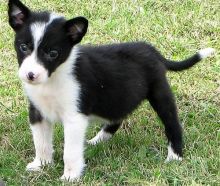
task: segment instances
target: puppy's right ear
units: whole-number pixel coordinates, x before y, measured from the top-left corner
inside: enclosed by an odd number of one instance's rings
[[[9,23],[12,28],[16,31],[20,29],[23,26],[30,15],[30,10],[23,4],[18,0],[9,0],[8,5],[8,9]]]
[[[87,32],[88,24],[88,20],[86,18],[82,17],[76,17],[72,19],[67,21],[65,25],[65,27],[67,34],[70,38],[73,44],[76,44],[80,42],[86,33]]]

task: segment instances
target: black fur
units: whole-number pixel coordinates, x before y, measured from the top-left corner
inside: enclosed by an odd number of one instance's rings
[[[113,134],[118,130],[121,124],[121,122],[112,122],[114,123],[106,124],[103,126],[103,130],[108,133]]]
[[[178,155],[182,156],[182,132],[177,113],[175,102],[171,91],[166,79],[166,73],[167,69],[166,65],[165,58],[161,56],[157,50],[149,44],[142,42],[135,43],[130,43],[91,47],[93,46],[81,47],[81,53],[76,62],[76,66],[73,73],[77,78],[82,88],[81,97],[79,104],[81,112],[87,115],[94,114],[113,121],[122,120],[136,108],[143,100],[148,99],[156,112],[157,112],[165,126],[166,134],[174,150]],[[119,126],[118,126],[111,131],[111,127],[109,125],[110,133],[115,133]]]
[[[88,20],[86,18],[82,17],[77,17],[75,18],[74,18],[70,20],[69,20],[65,23],[65,27],[67,34],[72,42],[73,46],[74,45],[80,42],[86,33],[87,32],[88,24]]]
[[[8,10],[9,22],[10,26],[16,31],[17,31],[22,28],[29,17],[30,16],[30,12],[28,8],[18,0],[9,0],[8,6]],[[18,7],[21,11],[22,12],[18,12],[15,14],[11,14],[13,13],[15,9],[17,9]]]
[[[194,65],[202,59],[199,54],[196,54],[187,59],[177,63],[174,62],[176,61],[168,60],[164,59],[163,61],[167,69],[173,71],[179,71],[188,69]]]
[[[40,123],[43,119],[42,115],[41,114],[31,102],[29,102],[29,119],[31,124]]]

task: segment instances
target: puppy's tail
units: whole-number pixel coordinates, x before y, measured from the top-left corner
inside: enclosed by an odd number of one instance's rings
[[[210,56],[215,52],[215,49],[211,48],[205,48],[200,50],[195,54],[187,59],[184,60],[179,62],[169,60],[165,60],[164,63],[167,69],[171,71],[180,71],[185,70],[191,67],[201,60]]]

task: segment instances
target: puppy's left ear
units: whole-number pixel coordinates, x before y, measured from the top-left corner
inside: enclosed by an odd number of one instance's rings
[[[16,31],[20,29],[24,25],[26,21],[29,17],[30,15],[30,11],[25,5],[20,2],[22,1],[16,0],[9,0],[8,5],[8,11],[9,23],[12,28]]]
[[[67,21],[65,25],[65,27],[67,34],[70,38],[73,44],[76,44],[80,42],[86,33],[87,32],[88,24],[88,20],[86,18],[82,17],[77,17]]]

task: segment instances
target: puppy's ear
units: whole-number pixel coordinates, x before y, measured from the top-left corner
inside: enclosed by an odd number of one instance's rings
[[[74,18],[70,20],[69,20],[65,23],[65,27],[67,34],[70,38],[71,39],[73,44],[76,44],[80,42],[86,33],[87,32],[88,24],[88,20],[86,18],[82,17],[78,17]]]
[[[30,10],[23,4],[18,0],[9,0],[8,5],[8,9],[9,23],[12,28],[16,31],[20,29],[25,23],[25,22],[28,18],[30,15]]]

